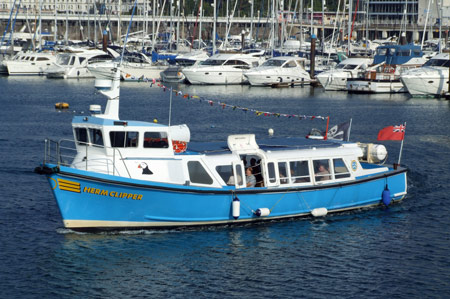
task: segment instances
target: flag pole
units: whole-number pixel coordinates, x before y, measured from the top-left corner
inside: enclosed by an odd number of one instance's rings
[[[352,124],[352,118],[350,118],[350,123],[347,136],[347,142],[349,142],[350,135]]]
[[[399,157],[398,161],[398,165],[400,165],[401,158],[402,154],[404,139],[406,131],[406,121],[404,124],[404,129],[403,138],[401,142]]]
[[[327,124],[325,133],[324,140],[327,140],[328,131],[329,127],[329,116],[327,116]]]

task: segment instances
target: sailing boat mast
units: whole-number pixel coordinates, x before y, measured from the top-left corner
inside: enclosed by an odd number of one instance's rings
[[[214,11],[213,30],[213,44],[212,48],[213,50],[212,54],[213,56],[216,52],[216,27],[217,15],[216,0],[214,0],[214,4],[213,2],[214,7]],[[200,44],[199,47],[200,49]]]

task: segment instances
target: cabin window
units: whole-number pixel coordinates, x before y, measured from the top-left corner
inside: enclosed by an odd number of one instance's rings
[[[270,183],[275,183],[276,181],[276,179],[275,166],[273,162],[269,162],[267,165],[268,171],[268,179]]]
[[[76,139],[78,143],[78,145],[86,145],[87,142],[88,144],[88,137],[86,128],[75,128],[75,133]]]
[[[190,161],[187,163],[190,180],[192,183],[205,184],[209,184],[209,185],[213,183],[212,179],[201,164],[200,162],[196,161]]]
[[[167,133],[165,132],[145,132],[144,135],[144,148],[168,148],[168,140]]]
[[[309,170],[308,161],[291,161],[289,165],[290,166],[290,170],[291,182],[294,184],[309,182],[311,181],[310,179],[310,175]]]
[[[47,61],[50,59],[46,57],[39,57],[35,60],[38,61]]]
[[[399,56],[410,56],[410,50],[403,50],[398,52]]]
[[[421,51],[417,49],[418,50],[413,50],[413,55],[417,57],[421,57],[422,55]]]
[[[233,65],[248,66],[248,64],[242,61],[238,60],[229,60],[225,62],[224,65]]]
[[[220,166],[216,166],[216,170],[220,176],[223,180],[224,182],[228,182],[228,181],[232,174],[232,166],[230,165],[218,165]]]
[[[279,162],[278,165],[278,169],[280,178],[280,182],[281,184],[285,184],[289,183],[289,179],[287,169],[287,163],[285,162]]]
[[[125,147],[137,147],[138,143],[138,132],[116,131],[111,131],[110,134],[111,146],[114,147],[124,148]]]
[[[315,180],[318,181],[326,181],[331,179],[330,170],[329,160],[327,159],[323,159],[321,160],[314,160],[313,163],[315,175]]]
[[[91,142],[92,143],[95,145],[102,146],[104,145],[103,140],[102,131],[98,129],[89,129],[89,133]]]
[[[86,58],[82,57],[79,57],[79,62],[81,65]]]
[[[69,65],[74,65],[75,59],[76,58],[72,56],[70,60]]]
[[[287,68],[293,68],[297,67],[296,63],[294,62],[296,61],[290,61],[288,62],[282,67]]]
[[[338,179],[351,177],[347,167],[342,159],[333,159],[334,170],[335,178]]]
[[[377,55],[384,55],[382,56],[386,55],[387,51],[387,49],[385,48],[380,48],[378,49],[377,50]]]

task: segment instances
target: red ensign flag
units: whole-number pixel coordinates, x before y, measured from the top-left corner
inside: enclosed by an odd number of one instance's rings
[[[392,126],[386,127],[379,131],[377,140],[397,140],[399,141],[404,140],[405,130],[405,125],[400,125],[396,126]]]

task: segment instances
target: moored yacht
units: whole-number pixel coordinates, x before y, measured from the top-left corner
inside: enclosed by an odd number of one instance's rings
[[[268,86],[280,84],[288,84],[292,85],[303,84],[309,84],[311,81],[309,73],[304,70],[305,58],[286,56],[281,56],[268,59],[261,65],[245,72],[244,75],[252,86]]]
[[[355,93],[395,93],[408,92],[400,80],[401,73],[407,70],[422,66],[426,61],[426,60],[420,46],[410,45],[391,45],[379,46],[374,57],[373,65],[369,67],[365,73],[363,78],[347,78],[347,91]]]
[[[49,78],[71,79],[75,78],[92,78],[94,77],[90,72],[87,67],[88,64],[107,60],[111,60],[113,56],[108,54],[101,50],[93,49],[72,49],[63,53],[58,54],[55,62],[45,71],[45,75]]]
[[[53,62],[56,62],[56,56],[54,52],[26,52],[24,53],[20,53],[15,56],[15,59],[7,60],[4,61],[10,76],[15,75],[44,75],[45,71],[51,66]]]
[[[438,97],[443,96],[450,91],[449,88],[449,70],[450,66],[449,53],[442,53],[434,56],[421,67],[404,72],[400,77],[400,79],[406,88],[409,94],[414,97]]]
[[[187,81],[192,84],[241,84],[247,81],[243,73],[254,67],[258,66],[265,60],[264,56],[264,51],[259,51],[259,52],[247,54],[243,53],[225,54],[216,54],[194,66],[185,68],[182,71],[185,76]]]
[[[193,66],[198,63],[205,60],[209,57],[206,51],[200,50],[180,54],[175,57],[175,65],[170,65],[167,69],[160,73],[162,82],[183,82],[185,79],[185,75],[181,72],[184,68]]]
[[[364,57],[353,57],[344,60],[337,65],[334,69],[320,73],[316,77],[317,79],[325,90],[347,90],[347,78],[359,78],[364,75],[364,73],[368,65],[372,63],[373,59]]]
[[[76,230],[131,228],[153,228],[245,223],[305,216],[321,217],[330,213],[389,203],[403,199],[407,192],[406,168],[379,164],[387,158],[384,146],[358,143],[298,138],[275,138],[257,141],[254,134],[229,135],[225,142],[199,143],[191,142],[190,131],[186,125],[164,125],[153,123],[119,119],[120,70],[116,68],[109,79],[96,80],[96,87],[109,98],[103,114],[97,105],[91,106],[91,115],[74,116],[72,123],[74,141],[46,141],[45,159],[35,171],[46,176],[56,199],[65,227]],[[245,162],[254,160],[261,162],[253,166],[254,170],[260,172],[260,179],[253,178]],[[71,143],[75,154],[72,160],[67,152]]]

